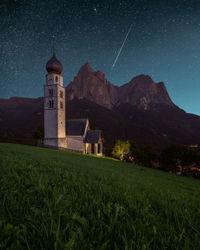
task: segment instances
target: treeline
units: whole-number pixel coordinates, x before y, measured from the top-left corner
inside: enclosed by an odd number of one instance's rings
[[[155,149],[150,146],[147,146],[143,148],[139,148],[139,146],[134,142],[117,140],[113,149],[112,153],[113,157],[117,158],[117,159],[135,164],[141,165],[146,167],[160,169],[168,172],[173,173],[180,175],[189,176],[197,178],[200,178],[200,153],[197,148],[192,148],[188,146],[177,144],[173,144],[169,146],[160,152],[156,151]]]

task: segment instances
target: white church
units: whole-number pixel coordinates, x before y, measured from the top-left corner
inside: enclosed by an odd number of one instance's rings
[[[55,55],[55,51],[53,49],[53,55],[51,59],[47,62],[46,67],[47,72],[46,79],[46,83],[44,86],[44,147],[50,147],[60,149],[66,149],[71,151],[80,152],[86,154],[92,154],[102,156],[103,154],[103,142],[101,134],[102,134],[101,130],[90,130],[89,119],[76,119],[66,120],[66,112],[65,108],[66,104],[65,89],[63,86],[63,77],[61,74],[63,68],[61,62],[57,59]]]

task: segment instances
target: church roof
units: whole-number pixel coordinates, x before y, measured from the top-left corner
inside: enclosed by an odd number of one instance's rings
[[[83,136],[84,134],[87,123],[87,119],[70,119],[72,120],[67,120],[66,123],[66,135],[77,136]]]
[[[53,55],[49,61],[48,61],[46,65],[46,69],[48,72],[49,73],[54,73],[61,74],[63,67],[60,61],[56,58],[55,54],[55,50],[53,47]]]
[[[88,130],[84,141],[86,143],[98,143],[101,137],[101,135],[102,131],[100,130]]]

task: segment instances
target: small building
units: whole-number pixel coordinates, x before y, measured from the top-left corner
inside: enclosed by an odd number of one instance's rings
[[[102,156],[103,148],[103,140],[101,135],[101,131],[99,130],[88,130],[85,138],[84,139],[85,149],[85,153],[88,154],[93,154]]]
[[[103,143],[102,134],[101,130],[90,130],[89,119],[75,119],[67,120],[65,106],[66,106],[65,89],[63,86],[63,77],[61,74],[63,68],[61,62],[57,59],[55,55],[55,51],[53,49],[53,55],[51,59],[47,62],[46,66],[47,72],[46,79],[46,83],[44,86],[44,146],[49,147],[60,149],[66,149],[71,151],[80,152],[86,154],[92,154],[102,156],[103,154]]]
[[[103,143],[102,134],[101,130],[90,130],[89,124],[89,120],[87,119],[71,119],[66,121],[66,130],[67,148],[72,151],[76,151],[81,152],[87,154],[93,154],[97,155],[102,156],[103,148]]]

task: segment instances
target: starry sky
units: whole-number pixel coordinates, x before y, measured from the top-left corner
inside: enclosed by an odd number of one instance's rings
[[[110,82],[119,86],[130,81],[135,76],[139,74],[149,74],[155,82],[164,81],[172,101],[181,108],[188,112],[200,115],[200,1],[196,0],[103,0],[84,0],[80,1],[74,0],[36,0],[32,1],[26,0],[0,0],[0,98],[8,98],[13,96],[30,97],[39,97],[43,95],[43,87],[46,73],[45,66],[47,61],[52,55],[52,44],[55,44],[56,55],[63,65],[63,73],[65,86],[72,80],[82,65],[88,60],[93,69],[103,71]],[[119,50],[131,26],[132,27],[122,50],[114,67],[112,67]]]

